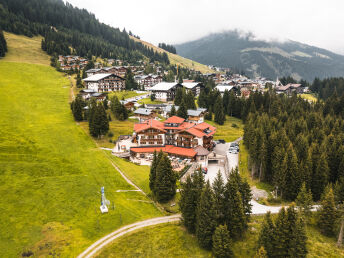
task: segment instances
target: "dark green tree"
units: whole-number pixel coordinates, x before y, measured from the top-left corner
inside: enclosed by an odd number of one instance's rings
[[[215,122],[220,125],[223,125],[225,121],[225,115],[224,108],[222,103],[222,99],[221,95],[219,95],[216,100],[216,102],[214,106],[214,115],[215,113],[214,120]]]
[[[304,183],[303,183],[301,188],[296,199],[296,204],[299,208],[301,212],[305,215],[305,219],[306,218],[310,217],[311,213],[312,203],[312,194],[310,190],[306,188],[306,184]]]
[[[183,98],[185,94],[184,89],[180,87],[180,88],[177,89],[174,101],[174,105],[179,106],[182,104]]]
[[[163,154],[158,163],[156,170],[156,174],[154,190],[154,194],[158,202],[166,202],[172,199],[174,196],[176,192],[176,176],[173,170],[172,169],[171,162],[167,155]]]
[[[83,112],[84,102],[81,97],[82,96],[77,96],[75,100],[71,102],[71,107],[74,118],[77,121],[82,121],[83,119]]]
[[[194,96],[191,90],[190,89],[186,95],[185,94],[185,99],[184,101],[186,104],[187,109],[190,109],[195,110],[196,108],[196,106]]]
[[[187,116],[187,112],[186,103],[185,105],[184,100],[179,107],[179,108],[177,112],[177,116],[182,118],[187,119],[188,115]]]
[[[102,104],[100,103],[98,103],[95,108],[95,110],[93,114],[92,113],[92,118],[93,119],[89,120],[89,128],[90,134],[94,137],[99,137],[106,134],[108,132],[109,128],[109,122],[107,117],[106,112]]]
[[[198,194],[199,194],[195,187],[195,181],[194,183],[190,176],[188,176],[185,183],[182,184],[182,189],[180,193],[181,197],[179,202],[180,210],[182,214],[182,219],[183,223],[187,230],[191,233],[195,233],[196,217],[197,205],[199,198]]]
[[[335,203],[333,191],[331,186],[325,187],[325,191],[322,197],[321,204],[321,208],[319,212],[319,219],[318,224],[321,232],[325,235],[329,236],[333,236],[335,232],[335,225],[337,217],[337,213]]]
[[[213,193],[210,185],[208,180],[205,186],[204,190],[202,192],[198,205],[197,209],[196,236],[200,246],[206,249],[212,249],[212,237],[216,227],[216,220],[215,213],[213,209]]]
[[[271,213],[269,212],[265,215],[263,224],[259,234],[258,242],[258,246],[263,247],[267,253],[271,257],[274,252],[275,240],[275,226],[271,218]]]
[[[226,203],[225,196],[225,187],[221,172],[219,170],[217,174],[217,175],[212,185],[214,196],[214,208],[217,224],[217,225],[221,225],[225,223],[225,211],[226,213],[225,204]]]
[[[175,105],[172,105],[171,111],[170,112],[170,116],[175,116],[176,114],[176,110]]]
[[[225,258],[234,257],[234,255],[232,249],[232,245],[230,236],[226,225],[219,225],[216,229],[213,235],[212,239],[213,243],[213,247],[212,250],[215,257],[220,258]]]

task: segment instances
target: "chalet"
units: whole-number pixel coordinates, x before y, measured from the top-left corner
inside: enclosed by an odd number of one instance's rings
[[[87,78],[83,79],[85,83],[87,89],[93,89],[94,91],[101,92],[108,92],[125,90],[125,79],[119,76],[112,74],[108,74],[104,73],[106,74],[96,74]]]
[[[290,83],[284,86],[280,86],[276,88],[276,92],[280,94],[280,93],[284,93],[288,95],[292,93],[292,92],[301,93],[303,92],[303,88],[302,88],[301,84],[292,84]]]
[[[203,123],[204,121],[204,115],[206,111],[207,110],[203,108],[199,108],[196,110],[187,110],[188,120],[189,122],[196,123]]]
[[[142,123],[136,124],[134,126],[133,141],[137,143],[137,147],[133,147],[130,149],[132,157],[141,157],[146,153],[151,153],[162,150],[164,152],[174,156],[183,157],[194,159],[198,153],[195,149],[196,147],[199,151],[201,146],[204,150],[209,150],[213,148],[213,136],[216,132],[216,128],[204,122],[199,124],[187,122],[182,118],[175,116],[173,116],[162,122],[152,119],[150,119]],[[204,151],[200,151],[200,156],[206,155]]]
[[[177,89],[182,87],[182,85],[178,83],[174,83],[162,82],[154,86],[150,89],[151,94],[155,94],[156,99],[162,101],[172,101],[174,100]]]
[[[152,87],[157,84],[162,82],[162,76],[158,75],[142,75],[140,76],[135,76],[135,81],[141,86],[143,86],[146,91],[150,90],[151,88]]]
[[[128,110],[132,110],[130,111],[134,110],[135,103],[133,101],[121,100],[120,99],[120,103]]]
[[[201,89],[205,88],[204,87],[203,83],[197,82],[184,82],[181,84],[186,90],[187,91],[192,91],[194,95],[195,96],[199,96]]]
[[[92,89],[84,89],[80,91],[78,95],[80,95],[84,100],[88,100],[92,98],[93,97],[97,99],[99,101],[104,101],[106,98],[106,94],[102,93],[99,93],[95,91]]]
[[[216,89],[220,92],[222,96],[223,96],[223,95],[226,90],[230,92],[230,91],[234,91],[236,94],[238,90],[237,87],[230,85],[218,85],[214,88]]]
[[[86,71],[87,78],[88,77],[92,76],[98,73],[101,69],[93,68],[94,69],[90,69]]]
[[[155,116],[155,112],[153,110],[144,108],[138,108],[138,109],[134,111],[134,115],[138,118],[140,122],[143,122],[154,118]]]

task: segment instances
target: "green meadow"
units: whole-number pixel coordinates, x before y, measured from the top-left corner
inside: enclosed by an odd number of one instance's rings
[[[217,124],[213,121],[206,120],[205,122],[206,122],[216,127],[216,133],[214,136],[215,140],[219,139],[223,139],[227,142],[231,142],[243,136],[244,131],[243,130],[244,126],[241,119],[229,116],[226,116],[226,120],[224,124],[223,125],[219,125]]]
[[[74,257],[96,240],[123,225],[161,215],[152,203],[142,194],[138,192],[116,192],[116,190],[129,190],[133,189],[113,167],[105,153],[97,148],[93,140],[73,120],[68,102],[70,87],[69,80],[49,66],[23,63],[12,56],[10,62],[6,62],[6,58],[0,62],[0,138],[0,257],[19,257],[25,251],[32,251],[36,257],[49,255],[67,257]],[[100,214],[100,186],[105,186],[106,197],[111,203],[108,214]],[[9,54],[14,46],[13,41],[9,41]],[[36,44],[36,52],[39,52],[39,44]],[[30,62],[30,56],[26,56],[26,61]]]

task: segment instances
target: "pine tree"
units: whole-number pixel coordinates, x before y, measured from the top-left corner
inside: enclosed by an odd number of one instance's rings
[[[94,137],[99,137],[106,134],[108,132],[109,128],[109,122],[107,117],[106,112],[102,104],[100,103],[96,105],[95,110],[92,115],[92,119],[90,121],[89,128],[90,134]]]
[[[183,98],[183,88],[178,88],[176,92],[176,93],[174,101],[174,105],[179,106],[182,104]]]
[[[247,219],[245,214],[241,195],[239,189],[238,183],[234,180],[228,180],[226,185],[225,196],[226,203],[225,204],[226,209],[225,216],[225,223],[227,226],[231,236],[233,239],[237,239],[240,237],[247,227]]]
[[[310,190],[308,189],[307,191],[306,185],[307,184],[303,183],[301,188],[296,199],[296,203],[299,208],[306,218],[310,216],[311,215],[312,201],[312,195]]]
[[[216,229],[214,233],[212,238],[213,244],[213,246],[212,250],[215,257],[219,258],[223,258],[234,257],[234,255],[232,249],[232,245],[230,236],[226,225],[219,225]]]
[[[180,210],[182,214],[182,219],[183,223],[187,230],[191,233],[195,233],[196,217],[197,205],[199,197],[198,198],[198,193],[194,186],[195,186],[190,176],[188,176],[185,183],[183,184],[182,185],[182,189],[180,193],[180,200],[179,202]]]
[[[162,151],[160,151],[158,155],[156,152],[157,151],[154,151],[153,158],[153,160],[150,168],[149,183],[150,190],[154,193],[156,191],[154,190],[156,175],[156,169],[160,159],[162,156]]]
[[[217,175],[212,185],[213,190],[214,194],[214,208],[217,224],[218,225],[224,224],[225,208],[225,187],[221,172],[219,170],[217,174]]]
[[[75,100],[71,102],[71,107],[74,118],[77,121],[82,121],[83,119],[83,103],[84,103],[81,97],[79,96],[77,96]]]
[[[271,257],[274,252],[275,238],[275,226],[271,218],[271,213],[269,212],[265,215],[263,224],[259,234],[258,245],[259,246],[264,248],[267,254]]]
[[[284,181],[282,190],[283,194],[283,197],[288,200],[294,200],[297,196],[297,194],[300,188],[301,184],[299,176],[299,172],[298,163],[295,151],[294,150],[291,143],[290,143],[287,150],[287,169],[285,172],[284,176],[285,180]]]
[[[267,258],[268,256],[267,257],[267,252],[266,252],[264,247],[262,245],[258,250],[254,257],[255,258]]]
[[[222,99],[221,95],[219,95],[216,100],[216,102],[214,106],[214,111],[215,115],[214,120],[217,124],[222,125],[223,125],[225,121],[225,117],[224,108],[222,103]]]
[[[199,201],[197,209],[196,236],[200,246],[207,249],[212,249],[212,236],[215,230],[216,226],[216,220],[215,213],[213,209],[213,193],[208,180],[205,186],[204,190],[202,192],[201,197]]]
[[[321,201],[321,208],[319,212],[319,219],[318,224],[321,232],[325,235],[330,236],[334,236],[335,222],[337,218],[337,213],[335,205],[334,196],[333,191],[331,186],[326,187],[326,188]]]
[[[195,110],[196,108],[196,106],[194,96],[191,90],[189,90],[185,97],[185,100],[184,101],[186,104],[187,109],[190,109]]]
[[[167,156],[168,155],[163,154],[158,163],[156,170],[156,176],[154,189],[155,193],[155,196],[159,203],[160,202],[166,202],[172,199],[174,196],[176,192],[176,176],[173,171],[172,168],[170,160]]]
[[[286,211],[284,207],[279,211],[279,212],[275,222],[275,228],[274,239],[275,237],[274,245],[272,253],[268,253],[269,258],[270,257],[287,257],[288,255],[288,240],[289,228]]]
[[[4,57],[6,52],[7,52],[7,44],[2,30],[0,28],[0,57]]]
[[[184,102],[183,100],[177,112],[177,116],[182,118],[187,119],[188,115],[187,116],[187,111],[186,104]]]
[[[176,114],[176,110],[175,105],[172,105],[171,111],[170,112],[170,116],[175,116]]]

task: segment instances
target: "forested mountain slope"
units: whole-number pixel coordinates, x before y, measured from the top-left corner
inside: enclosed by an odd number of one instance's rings
[[[243,35],[236,31],[229,31],[222,33],[212,34],[197,40],[180,44],[175,46],[179,55],[186,57],[205,64],[232,68],[238,71],[242,71],[249,76],[260,76],[267,77],[274,80],[278,77],[287,76],[292,76],[299,81],[302,78],[311,81],[316,77],[323,78],[344,75],[344,56],[323,49],[293,41],[277,42],[269,42],[255,39],[253,35],[249,34]]]

